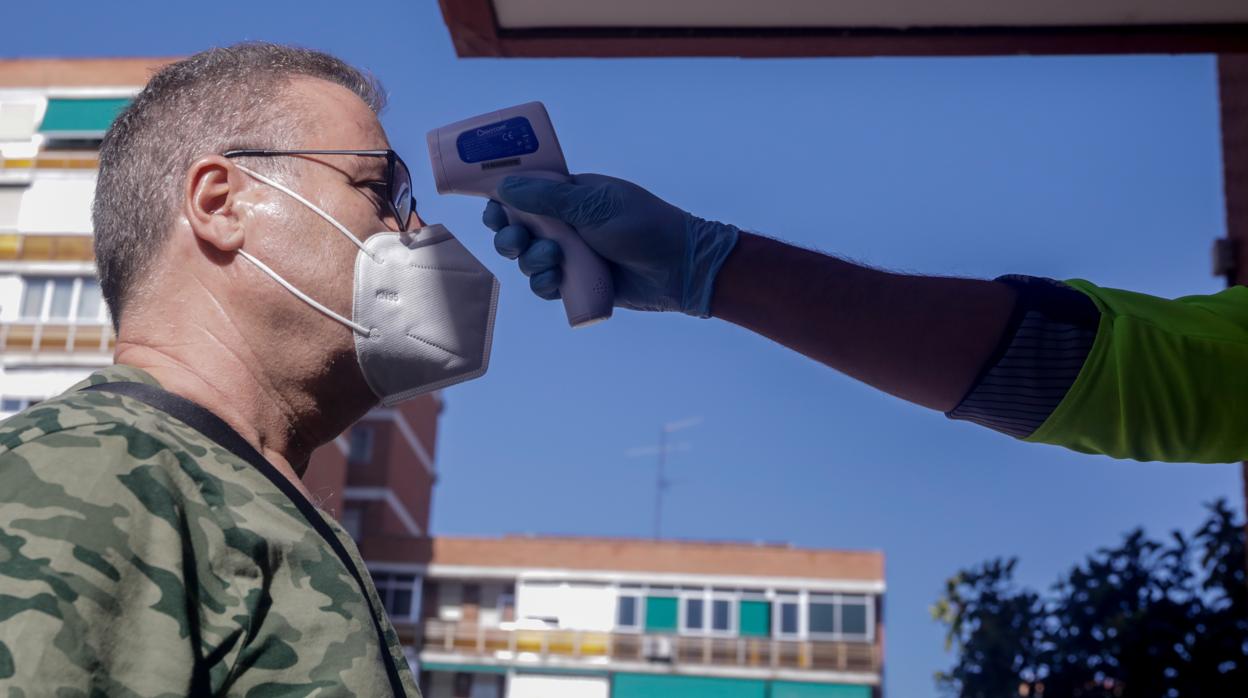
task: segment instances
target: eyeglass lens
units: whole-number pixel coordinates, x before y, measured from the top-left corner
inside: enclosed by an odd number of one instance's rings
[[[394,164],[392,203],[399,223],[406,229],[409,222],[413,206],[412,190],[410,173],[404,162],[396,156]]]

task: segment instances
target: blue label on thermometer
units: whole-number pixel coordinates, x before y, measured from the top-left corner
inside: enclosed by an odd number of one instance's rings
[[[457,150],[462,161],[469,164],[505,158],[512,158],[538,151],[538,140],[531,124],[526,117],[514,117],[507,120],[464,131],[457,137]]]

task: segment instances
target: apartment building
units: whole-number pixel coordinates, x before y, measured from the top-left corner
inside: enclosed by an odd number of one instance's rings
[[[404,541],[373,537],[362,545],[366,558],[404,579],[423,579],[419,600],[406,597],[390,611],[402,638],[413,649],[426,698],[774,698],[866,698],[880,695],[883,659],[883,555],[875,552],[800,549],[785,545],[552,537],[465,538],[437,536],[415,549]]]
[[[863,698],[880,695],[883,658],[883,559],[880,553],[798,549],[789,546],[640,540],[521,537],[485,538],[430,537],[429,522],[436,471],[436,438],[443,397],[435,393],[393,408],[376,408],[334,442],[315,453],[305,483],[322,508],[333,513],[354,536],[429,698],[700,698]],[[111,361],[114,337],[94,274],[90,214],[101,140],[109,124],[163,59],[0,60],[0,419],[55,394]]]
[[[110,364],[114,337],[94,274],[90,213],[98,160],[98,147],[104,131],[158,62],[126,60],[122,61],[0,61],[0,419],[60,391],[97,368]]]

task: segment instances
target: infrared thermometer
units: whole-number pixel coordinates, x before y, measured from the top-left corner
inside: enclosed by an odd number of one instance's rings
[[[427,140],[436,187],[440,194],[454,193],[498,199],[497,187],[506,176],[515,175],[563,181],[570,179],[565,160],[545,107],[541,102],[532,102],[487,113],[430,131]],[[510,222],[526,226],[536,237],[550,239],[559,244],[564,257],[560,290],[568,320],[572,327],[582,327],[610,318],[613,310],[614,291],[610,271],[605,261],[592,250],[570,226],[555,218],[523,212],[503,205]]]

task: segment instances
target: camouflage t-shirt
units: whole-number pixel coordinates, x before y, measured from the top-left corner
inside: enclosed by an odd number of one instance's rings
[[[71,390],[0,423],[0,692],[8,696],[175,696],[198,695],[283,696],[391,695],[391,686],[381,652],[391,653],[408,696],[419,695],[399,642],[351,538],[330,516],[320,513],[363,577],[367,594],[290,497],[252,465],[183,422],[137,400],[104,391],[77,391],[89,384],[129,381],[159,386],[146,372],[116,365],[96,373]],[[387,646],[382,646],[368,605],[378,610]]]

